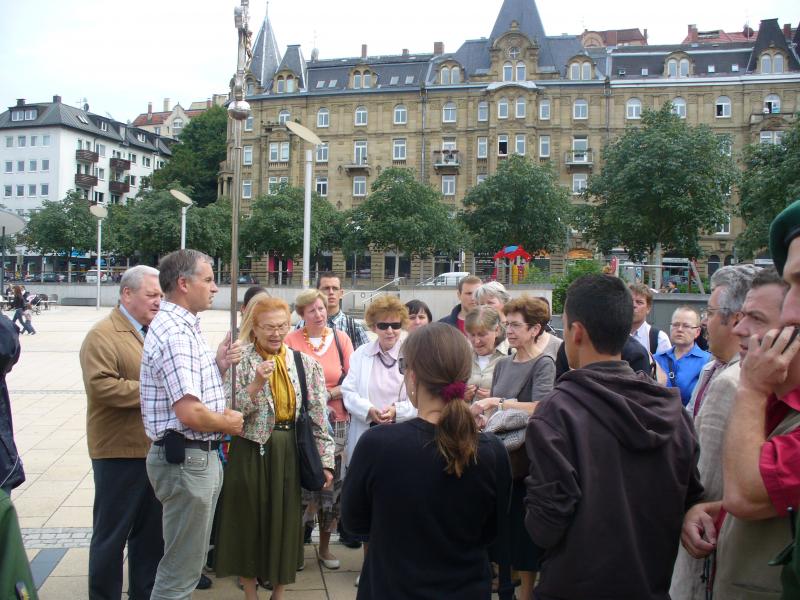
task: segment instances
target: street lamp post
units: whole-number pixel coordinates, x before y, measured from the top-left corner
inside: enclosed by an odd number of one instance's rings
[[[102,222],[104,218],[106,218],[108,213],[107,208],[99,204],[90,205],[90,211],[97,219],[97,271],[96,294],[96,309],[100,310],[101,288],[101,254],[102,232]]]
[[[192,199],[184,193],[176,189],[170,189],[170,194],[178,200],[182,204],[181,209],[181,238],[180,249],[186,249],[186,215],[188,210],[193,204]]]
[[[305,156],[305,183],[304,206],[303,262],[303,280],[302,284],[304,289],[310,288],[310,237],[311,215],[311,196],[312,174],[312,149],[306,149]],[[295,122],[286,121],[286,125],[289,130],[303,140],[315,146],[323,145],[319,137],[307,128]]]
[[[0,227],[2,230],[2,261],[0,261],[0,285],[5,286],[5,264],[6,254],[5,250],[6,242],[6,235],[13,235],[25,228],[25,221],[15,213],[0,209]]]

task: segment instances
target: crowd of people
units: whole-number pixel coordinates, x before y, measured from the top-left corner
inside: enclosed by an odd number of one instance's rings
[[[322,273],[315,289],[301,291],[293,307],[257,287],[246,292],[238,339],[227,338],[213,351],[203,338],[199,314],[210,308],[216,291],[211,258],[192,250],[175,251],[162,259],[158,269],[137,265],[122,276],[118,306],[88,333],[79,353],[88,400],[87,435],[95,482],[94,527],[89,563],[90,598],[116,600],[122,595],[125,546],[131,598],[186,599],[203,581],[206,563],[221,577],[234,575],[247,600],[255,600],[260,586],[280,600],[305,564],[304,540],[318,526],[317,558],[324,569],[340,569],[333,535],[351,547],[363,547],[363,566],[355,582],[359,599],[488,599],[494,591],[502,599],[699,599],[800,598],[800,552],[793,552],[800,479],[800,201],[787,208],[771,225],[770,248],[776,267],[726,266],[713,273],[706,309],[678,306],[666,332],[646,321],[654,306],[651,289],[606,274],[581,276],[566,292],[562,338],[552,328],[548,299],[522,294],[514,298],[501,284],[467,276],[458,283],[456,307],[437,323],[425,302],[383,295],[370,302],[362,323],[341,311],[342,285],[335,273]],[[25,479],[18,458],[0,486],[6,493]],[[708,351],[698,347],[701,327],[707,331]]]

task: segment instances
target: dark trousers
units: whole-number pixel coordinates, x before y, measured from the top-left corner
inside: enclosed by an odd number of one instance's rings
[[[149,600],[153,586],[158,565],[163,553],[162,522],[162,508],[153,491],[147,475],[145,459],[92,459],[95,487],[95,498],[93,510],[93,534],[90,547],[89,564],[89,600],[118,600],[122,597],[123,555],[126,542],[128,546],[129,600]]]

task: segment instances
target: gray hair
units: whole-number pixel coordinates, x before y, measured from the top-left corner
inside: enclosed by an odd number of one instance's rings
[[[760,270],[753,280],[751,287],[753,289],[768,285],[777,285],[783,288],[785,294],[788,290],[789,286],[786,282],[777,272],[774,266],[769,266]]]
[[[465,332],[472,333],[484,329],[489,332],[497,327],[498,333],[495,342],[496,347],[505,339],[505,329],[499,313],[494,307],[483,305],[476,308],[468,313],[465,318]]]
[[[489,297],[495,297],[504,305],[510,301],[511,297],[503,284],[497,281],[491,281],[481,285],[474,293],[475,302],[480,303],[482,298]]]
[[[143,281],[146,276],[159,276],[159,271],[152,267],[145,265],[137,265],[126,270],[122,276],[120,283],[119,292],[121,296],[124,289],[127,288],[136,291],[141,288]]]
[[[761,269],[751,264],[742,264],[722,267],[713,274],[710,281],[712,293],[715,289],[720,288],[719,307],[722,311],[722,322],[726,324],[731,315],[741,311],[746,296],[752,285],[754,279]]]
[[[213,267],[213,259],[204,253],[197,250],[189,249],[182,249],[169,253],[160,260],[159,265],[160,272],[159,276],[159,280],[162,290],[165,295],[169,295],[176,289],[178,279],[182,277],[187,279],[191,279],[197,274],[198,266],[201,262],[205,262]]]

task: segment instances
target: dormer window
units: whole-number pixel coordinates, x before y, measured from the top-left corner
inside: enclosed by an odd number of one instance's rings
[[[510,61],[503,64],[503,81],[513,81],[513,73],[514,75],[513,65]]]
[[[520,61],[507,61],[503,64],[502,79],[504,82],[517,81],[526,81],[526,66],[524,62]]]
[[[373,87],[373,73],[368,70],[355,70],[352,74],[352,89],[365,89]]]
[[[761,55],[760,62],[760,74],[782,74],[784,71],[784,59],[783,55],[779,53],[766,52]]]
[[[283,76],[281,76],[277,78],[276,83],[276,93],[281,94],[285,93],[286,89],[286,82]]]
[[[516,81],[524,81],[527,79],[526,74],[526,67],[525,63],[521,62],[517,62],[516,67]]]
[[[675,57],[668,59],[666,67],[667,73],[667,77],[672,78],[683,78],[689,76],[690,68],[690,64],[688,58],[680,58]]]
[[[295,92],[295,88],[296,82],[295,78],[289,75],[286,79],[286,93],[293,93]]]
[[[461,82],[461,74],[459,66],[443,66],[440,70],[440,83],[444,85],[457,84]]]
[[[570,80],[591,80],[593,77],[593,67],[591,62],[587,60],[580,60],[570,63]]]

